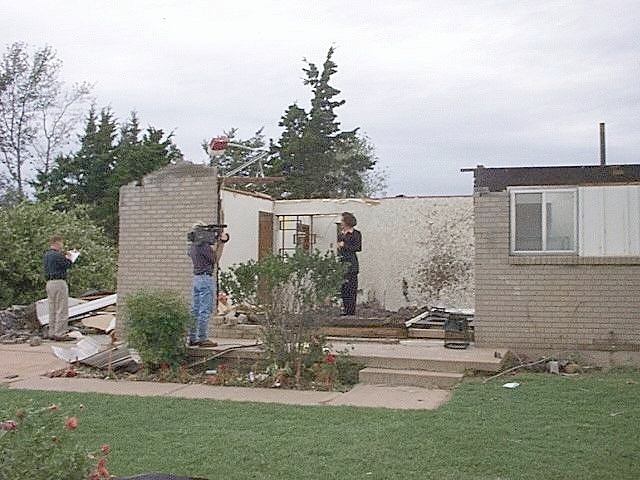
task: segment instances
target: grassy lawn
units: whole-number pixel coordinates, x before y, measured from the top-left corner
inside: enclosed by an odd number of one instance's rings
[[[85,407],[78,433],[89,449],[97,448],[103,442],[112,446],[108,467],[116,475],[131,475],[150,471],[228,479],[612,479],[640,479],[640,436],[640,372],[625,371],[608,374],[590,374],[572,378],[538,374],[524,374],[483,384],[472,378],[456,389],[453,400],[436,411],[407,411],[338,407],[304,407],[197,400],[123,397],[102,395],[0,390],[0,405],[22,406],[30,399],[45,405],[55,402],[67,406],[82,403]],[[501,387],[506,381],[519,381],[521,386],[512,390]]]

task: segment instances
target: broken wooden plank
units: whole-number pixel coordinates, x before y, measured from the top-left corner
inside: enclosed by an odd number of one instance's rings
[[[116,325],[116,319],[115,315],[111,314],[97,314],[82,319],[81,322],[83,326],[104,332],[108,333],[114,330]]]
[[[330,326],[328,327],[321,327],[320,331],[322,335],[329,336],[358,337],[383,338],[407,338],[407,332],[405,328],[383,327],[336,327]]]

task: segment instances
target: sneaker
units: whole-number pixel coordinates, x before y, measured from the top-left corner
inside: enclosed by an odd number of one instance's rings
[[[199,341],[195,343],[196,345],[200,347],[209,348],[218,346],[218,344],[207,339],[204,340],[200,341]]]

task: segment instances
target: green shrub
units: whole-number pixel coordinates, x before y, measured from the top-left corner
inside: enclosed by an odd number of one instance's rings
[[[335,362],[326,362],[326,339],[319,333],[317,321],[319,309],[330,306],[337,301],[346,266],[338,261],[333,251],[323,254],[316,252],[310,254],[298,249],[294,254],[282,257],[273,254],[257,262],[253,261],[235,266],[221,275],[221,290],[231,295],[235,303],[245,303],[261,306],[267,317],[261,322],[264,328],[261,340],[276,384],[290,384],[300,387],[319,379],[325,388],[332,389],[336,381],[337,369]]]
[[[124,321],[125,333],[128,339],[129,346],[138,350],[145,365],[152,370],[167,366],[177,367],[185,355],[187,331],[192,322],[192,318],[188,304],[177,292],[157,290],[141,290],[126,297],[124,304]]]
[[[253,260],[237,265],[220,274],[221,290],[231,295],[235,303],[261,304],[271,317],[296,314],[312,311],[336,301],[339,296],[346,266],[338,261],[334,253],[329,251],[324,254],[317,251],[313,253],[307,253],[297,249],[292,255],[269,255],[257,262]]]
[[[10,411],[0,407],[0,479],[61,480],[84,480],[88,478],[99,480],[110,478],[105,466],[106,456],[109,452],[109,445],[103,445],[100,451],[88,452],[82,444],[74,438],[76,429],[81,427],[78,417],[65,412],[57,405],[42,407],[31,404],[26,407]],[[85,407],[80,406],[75,409],[80,413]]]
[[[72,296],[81,295],[89,290],[114,290],[116,274],[116,251],[110,244],[102,229],[96,226],[87,216],[86,209],[80,208],[65,211],[57,209],[55,199],[36,203],[24,201],[14,206],[0,207],[0,243],[4,252],[0,257],[0,310],[14,304],[28,304],[46,296],[43,272],[43,256],[49,245],[51,235],[58,234],[64,236],[65,248],[76,248],[81,251],[81,255],[69,271],[69,289]]]

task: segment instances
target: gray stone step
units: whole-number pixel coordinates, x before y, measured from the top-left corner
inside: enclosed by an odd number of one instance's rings
[[[465,374],[459,373],[403,369],[394,369],[367,367],[359,371],[359,382],[363,384],[374,385],[411,386],[428,388],[451,389],[461,381]]]

